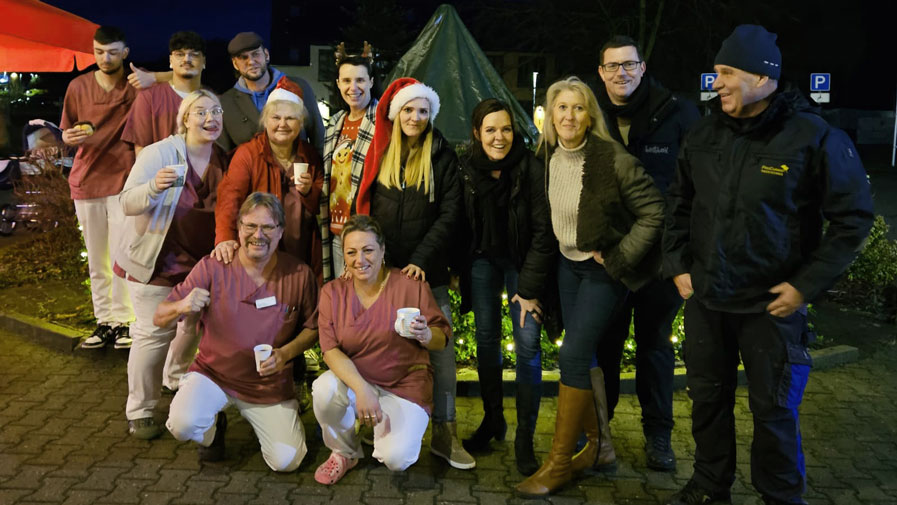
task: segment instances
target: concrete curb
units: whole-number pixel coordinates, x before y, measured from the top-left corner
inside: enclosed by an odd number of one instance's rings
[[[70,328],[44,321],[40,319],[13,312],[2,312],[0,316],[0,328],[24,336],[53,349],[66,352],[71,352],[76,348],[82,336],[79,332]]]
[[[51,348],[70,353],[78,346],[82,335],[73,329],[14,312],[0,313],[0,328],[32,339]],[[828,348],[810,351],[814,370],[822,370],[857,361],[860,353],[857,348],[844,345],[839,345]],[[467,367],[458,370],[457,395],[462,397],[471,396],[476,397],[480,394],[476,371]],[[543,371],[543,396],[556,396],[558,391],[559,371]],[[635,394],[635,372],[621,373],[620,389],[622,394]],[[504,396],[516,396],[515,375],[514,370],[503,370]],[[686,385],[685,367],[680,366],[675,369],[673,390],[683,390]],[[739,385],[747,385],[747,380],[742,366],[739,366],[738,379]]]

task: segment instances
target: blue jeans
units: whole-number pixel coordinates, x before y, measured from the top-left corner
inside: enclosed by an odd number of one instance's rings
[[[454,342],[453,338],[447,338],[446,347],[437,351],[429,351],[430,360],[434,369],[433,396],[434,405],[432,415],[432,422],[453,422],[455,418],[455,402],[457,381]],[[449,324],[452,325],[452,316],[447,285],[431,288],[434,298],[448,320]]]
[[[627,289],[622,283],[611,278],[602,265],[591,259],[575,262],[561,256],[558,266],[558,284],[565,335],[559,354],[559,363],[562,383],[567,386],[580,389],[592,389],[589,371],[594,363],[597,346],[624,298]]]
[[[501,295],[503,286],[507,291],[510,316],[517,358],[516,365],[517,383],[536,384],[541,383],[541,335],[540,326],[530,313],[526,314],[523,328],[519,324],[521,308],[519,303],[510,301],[517,292],[519,274],[509,260],[496,261],[484,258],[478,258],[473,261],[471,269],[471,284],[472,306],[476,324],[477,358],[480,366],[501,367],[502,360],[501,345],[502,328],[501,313]]]

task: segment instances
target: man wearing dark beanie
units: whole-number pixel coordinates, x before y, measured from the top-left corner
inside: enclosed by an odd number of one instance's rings
[[[807,345],[812,337],[806,326],[806,305],[831,286],[853,260],[872,226],[873,208],[865,170],[852,143],[844,132],[828,125],[795,87],[779,84],[783,61],[774,34],[757,25],[741,25],[724,41],[713,65],[718,75],[713,87],[720,95],[710,103],[712,113],[698,121],[690,131],[679,154],[676,179],[670,189],[664,238],[664,274],[672,278],[685,302],[685,356],[689,395],[692,400],[692,433],[696,444],[693,476],[683,489],[671,496],[667,504],[729,504],[736,469],[734,403],[739,357],[747,375],[749,403],[754,423],[751,457],[752,482],[766,504],[803,504],[806,479],[798,412],[811,363]]]

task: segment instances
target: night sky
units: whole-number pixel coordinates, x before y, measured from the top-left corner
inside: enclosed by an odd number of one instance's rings
[[[879,2],[857,2],[853,0],[795,0],[782,5],[775,1],[756,0],[749,3],[719,0],[707,4],[739,22],[757,22],[779,34],[786,74],[806,91],[810,72],[832,72],[834,106],[894,110],[897,91],[897,67],[893,51],[896,47],[891,18],[882,11]],[[124,2],[72,0],[45,0],[49,3],[101,24],[111,24],[123,28],[128,35],[132,60],[140,64],[167,64],[167,40],[171,33],[183,29],[193,29],[205,37],[209,45],[208,64],[229,80],[230,65],[223,47],[236,32],[251,30],[270,40],[272,9],[270,1],[199,0]],[[357,2],[351,0],[286,2],[310,18],[307,24],[303,23],[296,41],[306,55],[308,43],[329,44],[341,40],[339,28],[348,23],[347,15]],[[453,3],[485,50],[515,48],[516,40],[493,27],[480,34],[475,31],[476,17],[493,3],[488,1],[460,0]],[[652,65],[662,81],[671,82],[671,87],[693,80],[697,88],[699,73],[711,71],[710,61],[689,63],[684,77],[673,78],[677,57]],[[394,0],[395,4],[408,12],[406,21],[416,31],[420,30],[440,2],[427,0]],[[501,2],[522,8],[548,6],[557,12],[565,1],[517,0]],[[591,69],[593,55],[585,55]],[[576,24],[576,16],[569,16],[570,25]],[[584,73],[581,69],[570,68],[570,72]]]

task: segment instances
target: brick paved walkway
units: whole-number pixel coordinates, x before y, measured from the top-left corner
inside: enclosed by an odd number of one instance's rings
[[[494,443],[495,453],[479,457],[476,471],[456,471],[428,453],[426,440],[420,461],[403,474],[393,474],[369,458],[332,489],[314,483],[313,469],[329,455],[318,438],[309,441],[309,455],[298,472],[282,475],[268,471],[261,458],[256,441],[247,423],[234,413],[228,432],[228,460],[220,466],[199,466],[194,445],[177,442],[167,434],[152,443],[134,440],[127,435],[123,409],[127,390],[125,354],[111,351],[59,353],[0,332],[0,504],[52,503],[81,504],[131,503],[154,504],[323,503],[364,504],[522,503],[511,491],[521,477],[514,468],[512,442]],[[812,504],[897,504],[897,348],[891,343],[869,354],[858,363],[812,374],[801,413],[809,479],[808,501]],[[621,463],[617,476],[582,478],[550,500],[557,504],[657,504],[689,479],[693,452],[688,415],[690,405],[683,391],[675,394],[676,427],[673,442],[680,459],[675,475],[646,471],[635,397],[624,395],[612,426]],[[750,484],[748,444],[751,428],[745,388],[738,388],[739,473],[734,489],[734,504],[760,504]],[[536,446],[543,457],[550,445],[556,404],[554,398],[543,400]],[[481,414],[478,398],[458,398],[459,432],[471,433]],[[302,415],[308,433],[315,434],[313,414]],[[506,398],[506,418],[514,420],[513,399]]]

